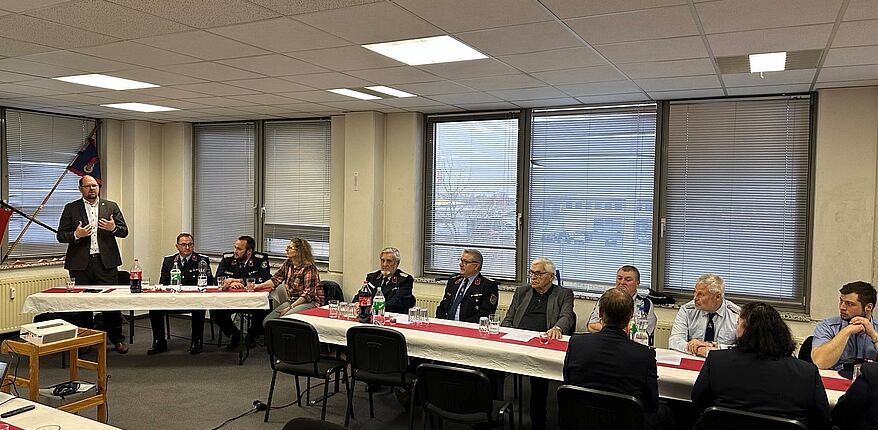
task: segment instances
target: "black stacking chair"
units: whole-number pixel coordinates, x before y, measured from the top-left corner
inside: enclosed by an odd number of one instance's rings
[[[813,363],[811,356],[812,345],[813,341],[813,336],[808,336],[803,342],[799,349],[798,356],[799,359],[806,361],[810,363]]]
[[[559,423],[562,430],[602,430],[606,429],[623,430],[643,430],[645,426],[644,408],[641,402],[633,396],[570,385],[561,385],[557,392],[559,408]]]
[[[705,430],[736,430],[740,429],[755,430],[807,430],[807,426],[796,420],[749,412],[715,406],[707,408],[701,418],[701,428]]]
[[[481,371],[442,365],[425,363],[418,366],[414,392],[412,396],[414,402],[415,395],[422,400],[423,425],[425,429],[429,415],[438,417],[440,428],[443,420],[469,425],[482,424],[493,426],[499,423],[503,430],[503,418],[508,416],[510,424],[509,429],[514,429],[514,419],[512,402],[508,401],[493,400],[491,384],[488,378]],[[414,407],[411,409],[410,430],[413,428]]]
[[[345,423],[346,428],[353,412],[353,394],[356,381],[385,386],[410,388],[414,379],[414,374],[408,371],[409,363],[405,337],[398,331],[384,327],[365,325],[350,327],[346,334],[348,349],[347,357],[351,367],[351,379]],[[374,419],[373,393],[369,391],[369,399],[370,417]]]

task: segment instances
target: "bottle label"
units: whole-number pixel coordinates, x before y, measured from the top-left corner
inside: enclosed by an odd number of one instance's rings
[[[371,307],[372,305],[372,298],[370,295],[366,294],[361,294],[359,297],[358,302],[359,300],[359,305],[362,306]]]

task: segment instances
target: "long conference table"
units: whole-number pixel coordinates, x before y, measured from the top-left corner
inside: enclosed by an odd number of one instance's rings
[[[0,423],[9,425],[11,430],[19,429],[26,430],[47,429],[51,428],[72,429],[109,430],[119,428],[66,412],[22,398],[16,398],[9,394],[0,392],[0,402],[8,402],[0,406],[0,413],[10,411],[28,405],[34,405],[36,409],[7,418],[0,418]]]
[[[458,364],[559,381],[563,380],[562,370],[569,337],[565,336],[559,340],[551,340],[545,346],[539,342],[539,332],[502,327],[498,335],[486,335],[479,332],[477,324],[431,318],[429,324],[409,324],[407,315],[389,314],[396,317],[396,324],[387,326],[401,332],[405,337],[409,356]],[[689,401],[692,387],[703,364],[702,358],[667,349],[656,349],[659,395],[664,398]],[[323,306],[283,317],[307,322],[315,327],[322,342],[345,346],[347,329],[362,323],[342,318],[329,318],[329,310]],[[830,405],[834,405],[852,383],[831,370],[821,370],[821,374]]]

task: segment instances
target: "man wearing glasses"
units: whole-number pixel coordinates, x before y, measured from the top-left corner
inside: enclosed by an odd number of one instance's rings
[[[559,339],[564,334],[570,335],[574,331],[576,318],[573,307],[574,297],[572,290],[555,285],[555,265],[549,258],[539,257],[532,262],[529,272],[530,284],[516,288],[512,301],[501,326],[544,332],[551,339]],[[542,378],[530,377],[530,408],[532,428],[538,430],[546,428],[546,404],[548,393],[549,381]]]
[[[177,237],[176,244],[177,254],[165,256],[162,263],[159,284],[166,285],[171,285],[171,270],[176,266],[181,272],[181,285],[190,286],[196,285],[199,274],[199,264],[202,260],[207,262],[207,285],[213,285],[213,277],[210,270],[208,257],[194,253],[194,241],[190,233],[180,233]],[[150,310],[149,315],[153,336],[153,345],[147,352],[147,356],[157,354],[167,350],[167,342],[164,337],[165,327],[165,316],[168,311]],[[189,352],[194,355],[202,351],[203,332],[205,316],[205,310],[193,310],[185,312],[191,312],[191,342]]]
[[[482,254],[477,249],[465,249],[459,260],[459,274],[449,279],[446,286],[444,296],[436,311],[436,318],[478,323],[480,317],[486,317],[496,312],[498,301],[498,284],[479,273],[483,262]]]

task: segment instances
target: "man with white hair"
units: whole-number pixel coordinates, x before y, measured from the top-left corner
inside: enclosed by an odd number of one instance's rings
[[[710,350],[724,348],[736,343],[736,330],[740,307],[732,302],[724,298],[724,279],[717,275],[708,273],[702,275],[697,278],[694,295],[694,299],[681,307],[677,313],[669,340],[669,348],[699,356],[706,356]]]
[[[373,296],[377,293],[377,288],[381,288],[386,301],[385,311],[404,314],[417,303],[413,291],[413,277],[399,269],[401,258],[400,250],[393,247],[386,247],[380,253],[380,269],[366,275],[366,280]],[[357,300],[359,294],[355,294],[353,301]]]

